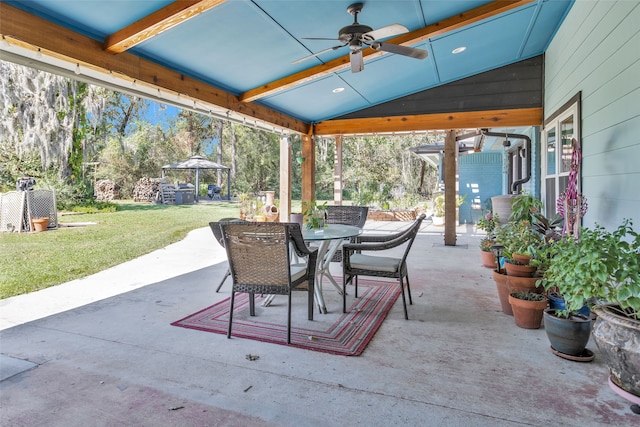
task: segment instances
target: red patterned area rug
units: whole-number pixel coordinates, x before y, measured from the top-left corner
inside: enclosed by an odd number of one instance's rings
[[[375,334],[400,294],[398,283],[381,282],[360,279],[358,287],[359,298],[347,309],[347,313],[342,314],[342,298],[331,285],[325,287],[324,295],[329,313],[321,314],[315,309],[313,322],[307,319],[306,292],[297,291],[293,293],[292,311],[291,346],[316,351],[340,355],[356,356],[361,354]],[[277,296],[268,308],[262,306],[263,297],[256,296],[256,317],[249,316],[249,298],[247,293],[237,293],[235,299],[232,332],[232,338],[245,338],[277,344],[286,345],[287,296]],[[228,326],[228,315],[231,301],[227,299],[175,322],[171,325],[226,335]],[[353,288],[350,286],[348,300],[353,301]]]

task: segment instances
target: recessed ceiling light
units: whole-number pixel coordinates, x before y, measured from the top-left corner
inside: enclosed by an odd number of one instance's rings
[[[332,90],[333,93],[339,93],[345,90],[344,89],[343,87],[339,87]]]
[[[452,54],[458,54],[465,51],[466,50],[466,46],[460,46],[462,47],[455,48],[452,52]]]

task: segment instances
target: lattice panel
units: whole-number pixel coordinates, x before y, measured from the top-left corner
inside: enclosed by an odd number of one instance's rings
[[[12,192],[4,193],[0,194],[0,231],[5,232],[14,232],[28,231],[29,229],[24,219],[25,207],[26,199],[23,192],[12,191]]]
[[[48,228],[57,228],[57,215],[55,191],[51,190],[32,190],[28,191],[16,191],[5,193],[0,193],[0,232],[14,232],[31,231],[31,218],[48,217],[49,219]]]
[[[48,228],[57,228],[57,213],[55,195],[55,191],[51,190],[45,190],[42,189],[38,190],[27,191],[27,206],[30,217],[29,218],[29,225],[32,218],[48,217],[49,219]]]

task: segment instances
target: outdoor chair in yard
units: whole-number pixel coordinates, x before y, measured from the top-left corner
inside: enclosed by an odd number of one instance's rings
[[[406,286],[410,305],[412,303],[407,264],[406,259],[426,214],[421,214],[411,226],[400,232],[389,235],[361,235],[356,238],[357,243],[347,243],[342,246],[343,254],[343,312],[346,312],[346,285],[353,282],[355,289],[355,297],[358,297],[357,281],[359,276],[369,276],[393,278],[398,280],[401,288],[405,317],[408,321],[408,314],[404,286],[404,280],[406,280]],[[380,252],[398,247],[405,245],[402,257],[392,257]]]
[[[317,248],[310,249],[305,245],[299,223],[258,223],[220,222],[233,283],[230,301],[229,323],[227,337],[231,337],[235,292],[249,293],[250,316],[255,316],[255,294],[288,295],[287,343],[290,343],[291,329],[291,294],[295,289],[308,292],[308,319],[313,321],[315,272],[317,257]],[[306,263],[293,265],[290,261],[290,249],[293,249],[299,258],[308,258]]]
[[[339,224],[355,226],[359,228],[363,228],[367,219],[368,207],[360,206],[352,206],[332,205],[326,207],[327,211],[327,224]],[[331,260],[333,262],[338,262],[342,261],[342,253],[339,248],[334,254]],[[354,240],[352,237],[351,241],[353,244]]]
[[[222,234],[222,230],[220,224],[223,222],[245,222],[239,218],[223,218],[216,222],[210,222],[209,225],[212,231],[217,242],[224,248],[224,242]],[[217,287],[215,293],[219,292],[224,283],[231,273],[229,268],[228,268],[223,278]]]

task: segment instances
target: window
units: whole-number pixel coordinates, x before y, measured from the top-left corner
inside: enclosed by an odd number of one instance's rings
[[[553,216],[557,211],[556,201],[559,195],[567,188],[572,152],[572,146],[571,142],[573,138],[580,142],[580,92],[545,121],[542,149],[547,151],[541,154],[542,164],[542,198],[545,203],[545,212],[547,216]],[[578,174],[578,189],[580,186],[580,180]]]

